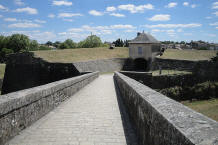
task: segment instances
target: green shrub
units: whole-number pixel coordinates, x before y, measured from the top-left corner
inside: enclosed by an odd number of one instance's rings
[[[212,98],[218,98],[218,82],[212,82],[208,81],[206,82],[197,84],[193,86],[181,86],[183,87],[177,86],[160,90],[160,94],[161,93],[173,99],[178,101],[191,100],[195,99],[200,100],[206,100]]]

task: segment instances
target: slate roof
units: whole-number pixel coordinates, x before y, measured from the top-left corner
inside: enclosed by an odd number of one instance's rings
[[[141,33],[134,39],[129,42],[130,43],[134,44],[135,43],[141,43],[139,44],[144,43],[150,44],[153,43],[161,43],[157,40],[151,35],[143,32],[144,33]]]

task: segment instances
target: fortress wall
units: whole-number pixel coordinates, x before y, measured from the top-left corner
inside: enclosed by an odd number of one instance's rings
[[[115,58],[111,59],[105,59],[97,60],[82,62],[76,62],[72,64],[81,72],[91,71],[94,72],[92,71],[107,72],[111,72],[118,71],[122,70],[124,63],[126,59],[127,58]]]
[[[117,86],[132,121],[136,127],[136,131],[142,144],[145,145],[218,145],[218,122],[215,121],[173,100],[163,95],[140,83],[120,73],[116,72],[114,76],[116,86]]]
[[[62,102],[71,96],[93,80],[99,76],[99,72],[93,72],[95,73],[90,73],[75,77],[54,82],[44,85],[11,93],[0,96],[0,144],[2,145],[11,138],[18,134],[19,132],[27,127],[39,119],[59,105]]]
[[[183,70],[193,70],[195,67],[199,62],[203,63],[207,63],[208,62],[207,60],[199,61],[184,60],[170,59],[155,58],[152,65],[152,70],[159,70],[160,65],[161,67],[161,69],[168,69]]]
[[[37,86],[42,85],[56,81],[73,77],[81,75],[80,74],[80,73],[75,67],[72,63],[51,63],[44,60],[43,59],[34,57],[34,55],[35,54],[26,52],[27,53],[22,53],[12,54],[8,56],[7,61],[4,78],[2,89],[2,94],[5,94]]]

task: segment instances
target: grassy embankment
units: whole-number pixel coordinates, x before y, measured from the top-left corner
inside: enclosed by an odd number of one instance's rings
[[[107,48],[89,48],[71,49],[57,50],[39,51],[35,51],[34,54],[38,57],[40,57],[50,62],[74,62],[85,61],[101,59],[118,58],[127,58],[128,56],[128,48],[124,47],[117,48],[113,49],[112,50]]]
[[[1,80],[4,76],[5,68],[5,64],[0,64],[0,78]]]
[[[208,60],[213,57],[216,56],[216,52],[218,52],[218,51],[210,50],[183,50],[171,49],[167,49],[164,53],[160,58],[167,59],[172,59],[189,60],[196,60],[194,61],[201,60]]]
[[[217,121],[218,121],[218,99],[209,99],[211,100],[195,101],[192,102],[186,101],[183,102],[181,103],[191,108],[196,111],[201,113]]]

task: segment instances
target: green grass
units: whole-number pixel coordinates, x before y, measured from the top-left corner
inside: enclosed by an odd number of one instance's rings
[[[51,50],[45,51],[47,50],[39,51],[34,51],[35,56],[40,57],[50,62],[66,62],[64,63],[70,62],[74,62],[85,61],[101,59],[116,58],[127,58],[128,56],[128,48],[124,47],[118,47],[114,49],[108,49],[108,47],[103,47],[101,48],[87,48],[73,49],[55,50]]]
[[[185,71],[171,70],[162,70],[161,76],[162,75],[168,75],[181,74],[191,74],[191,72]],[[152,71],[152,75],[155,76],[161,75],[159,74],[159,70],[154,70],[156,71]]]
[[[167,49],[164,53],[160,58],[167,59],[172,59],[189,60],[208,60],[213,57],[217,55],[216,54],[218,51],[210,50],[183,50],[171,49]]]
[[[5,71],[5,66],[7,65],[3,64],[0,64],[0,79],[3,79]]]
[[[218,121],[218,99],[212,99],[208,100],[200,101],[194,101],[192,102],[186,101],[183,102],[181,103],[193,109],[194,110],[207,116],[210,118],[214,119],[214,120]]]

